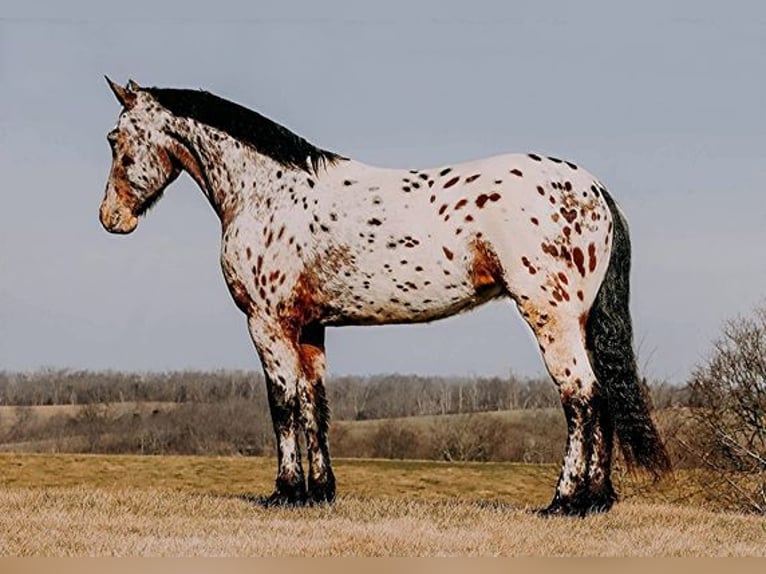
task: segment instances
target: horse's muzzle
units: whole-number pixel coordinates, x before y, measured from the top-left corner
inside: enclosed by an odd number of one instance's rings
[[[110,209],[105,200],[100,207],[100,221],[105,230],[111,233],[118,234],[128,234],[135,230],[138,223],[138,218],[128,209],[121,206]]]

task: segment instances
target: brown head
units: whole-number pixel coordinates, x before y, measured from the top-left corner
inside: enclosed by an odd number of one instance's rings
[[[116,126],[107,136],[112,152],[112,163],[106,187],[105,195],[100,207],[100,222],[106,230],[112,233],[126,234],[132,232],[138,224],[138,217],[147,211],[161,196],[163,191],[180,173],[181,167],[169,151],[173,144],[163,128],[167,123],[168,116],[149,94],[131,80],[124,88],[107,78],[107,82],[122,107]]]

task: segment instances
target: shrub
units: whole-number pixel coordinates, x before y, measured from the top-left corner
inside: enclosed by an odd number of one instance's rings
[[[693,417],[698,431],[693,440],[686,444],[712,472],[715,482],[706,484],[707,491],[719,501],[732,508],[766,515],[766,306],[760,306],[748,317],[731,320],[724,325],[721,337],[715,342],[709,359],[693,371],[689,385],[692,393]]]

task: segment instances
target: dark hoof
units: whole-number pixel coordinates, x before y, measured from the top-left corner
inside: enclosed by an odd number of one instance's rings
[[[269,496],[264,498],[263,502],[263,506],[268,508],[279,507],[293,507],[305,505],[306,501],[305,497],[288,496],[283,493],[276,491]]]
[[[324,482],[315,482],[309,478],[308,497],[308,502],[312,505],[319,505],[332,504],[335,499],[335,482],[334,478],[331,474]]]
[[[294,482],[290,482],[278,479],[276,485],[276,489],[270,496],[266,498],[264,505],[268,507],[301,506],[305,504],[307,500],[305,485],[302,478]]]
[[[613,505],[615,500],[613,496],[584,496],[574,497],[570,499],[562,499],[557,496],[548,506],[537,511],[538,515],[544,517],[554,517],[558,516],[579,517],[583,518],[588,515],[603,513],[608,512]]]

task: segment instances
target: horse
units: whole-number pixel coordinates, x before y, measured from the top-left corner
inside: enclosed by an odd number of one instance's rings
[[[617,497],[610,476],[615,437],[628,464],[659,477],[671,468],[668,455],[652,419],[644,385],[637,372],[629,304],[630,241],[627,220],[601,181],[574,163],[536,153],[510,154],[434,168],[401,170],[375,167],[317,147],[261,114],[205,91],[140,86],[131,80],[124,87],[105,78],[122,108],[115,128],[107,134],[113,157],[100,212],[100,222],[108,232],[127,235],[182,171],[198,184],[221,222],[221,268],[232,299],[247,318],[248,329],[264,371],[277,448],[277,471],[274,492],[264,500],[271,505],[331,504],[337,494],[328,441],[329,411],[325,389],[325,329],[329,326],[399,324],[432,321],[470,309],[496,298],[512,299],[537,340],[545,366],[560,393],[568,435],[553,499],[541,512],[545,515],[576,515],[609,511]],[[304,433],[308,471],[305,479],[299,438]]]

